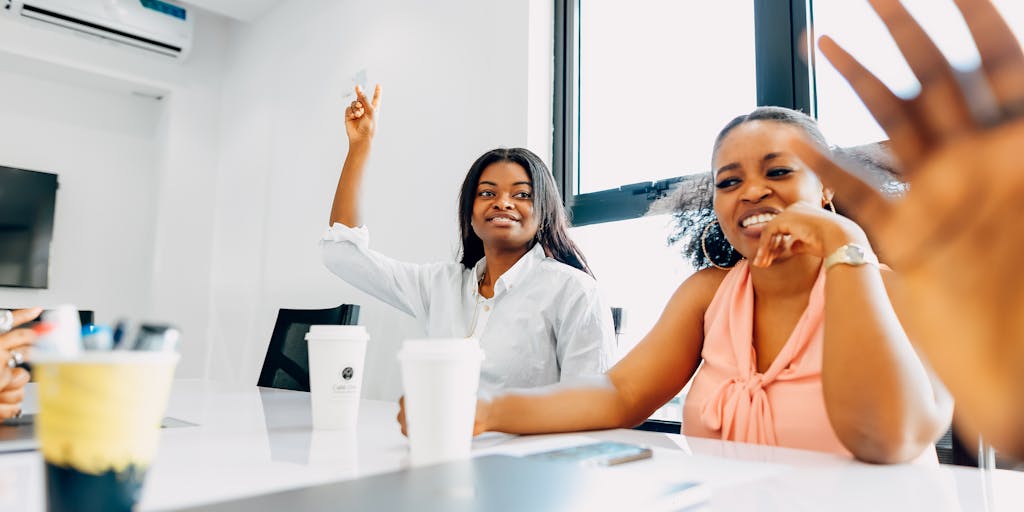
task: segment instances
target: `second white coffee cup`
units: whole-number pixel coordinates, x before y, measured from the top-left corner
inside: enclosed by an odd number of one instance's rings
[[[357,423],[366,348],[369,337],[365,326],[313,325],[305,336],[308,346],[313,428],[318,430],[354,428]]]
[[[484,356],[476,339],[425,339],[405,341],[399,355],[403,381],[406,424],[410,445],[410,463],[417,466],[469,457],[475,417],[480,368]]]

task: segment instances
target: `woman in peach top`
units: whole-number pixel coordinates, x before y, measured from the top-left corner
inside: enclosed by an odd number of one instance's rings
[[[698,268],[706,266],[681,284],[650,333],[599,382],[588,385],[558,385],[526,393],[509,393],[479,403],[476,430],[534,434],[636,426],[679,391],[697,372],[684,406],[684,434],[849,454],[865,461],[889,463],[912,460],[929,448],[949,424],[952,404],[946,392],[922,364],[896,319],[886,291],[896,285],[891,272],[881,270],[861,227],[833,211],[833,195],[792,151],[795,140],[809,138],[822,148],[828,147],[812,119],[796,111],[765,106],[730,122],[717,137],[712,157],[713,209],[688,218],[690,244],[699,250]]]

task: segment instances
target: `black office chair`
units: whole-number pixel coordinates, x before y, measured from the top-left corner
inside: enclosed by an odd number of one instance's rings
[[[619,307],[612,307],[611,309],[616,346],[618,346],[621,334],[624,332],[626,320],[626,312],[625,308]]]
[[[936,443],[936,450],[940,463],[958,465],[983,469],[1002,469],[1020,471],[1024,471],[1024,463],[1013,459],[998,452],[980,436],[977,443],[965,443],[961,438],[961,433],[952,425],[947,431]],[[968,445],[977,446],[972,451]]]
[[[79,310],[78,313],[81,326],[90,325],[95,324],[94,316],[94,312],[91,310]]]
[[[310,384],[308,354],[305,336],[311,325],[354,325],[358,323],[359,305],[344,304],[334,308],[314,310],[280,309],[278,315],[258,382],[258,386],[309,392]]]

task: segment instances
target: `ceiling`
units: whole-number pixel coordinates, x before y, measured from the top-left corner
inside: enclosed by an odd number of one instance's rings
[[[286,0],[184,0],[187,4],[246,23],[254,21],[277,5],[284,2]]]

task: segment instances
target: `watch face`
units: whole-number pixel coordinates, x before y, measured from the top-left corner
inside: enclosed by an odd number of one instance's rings
[[[844,250],[845,259],[851,262],[865,262],[865,253],[862,247],[850,244],[846,246]]]

